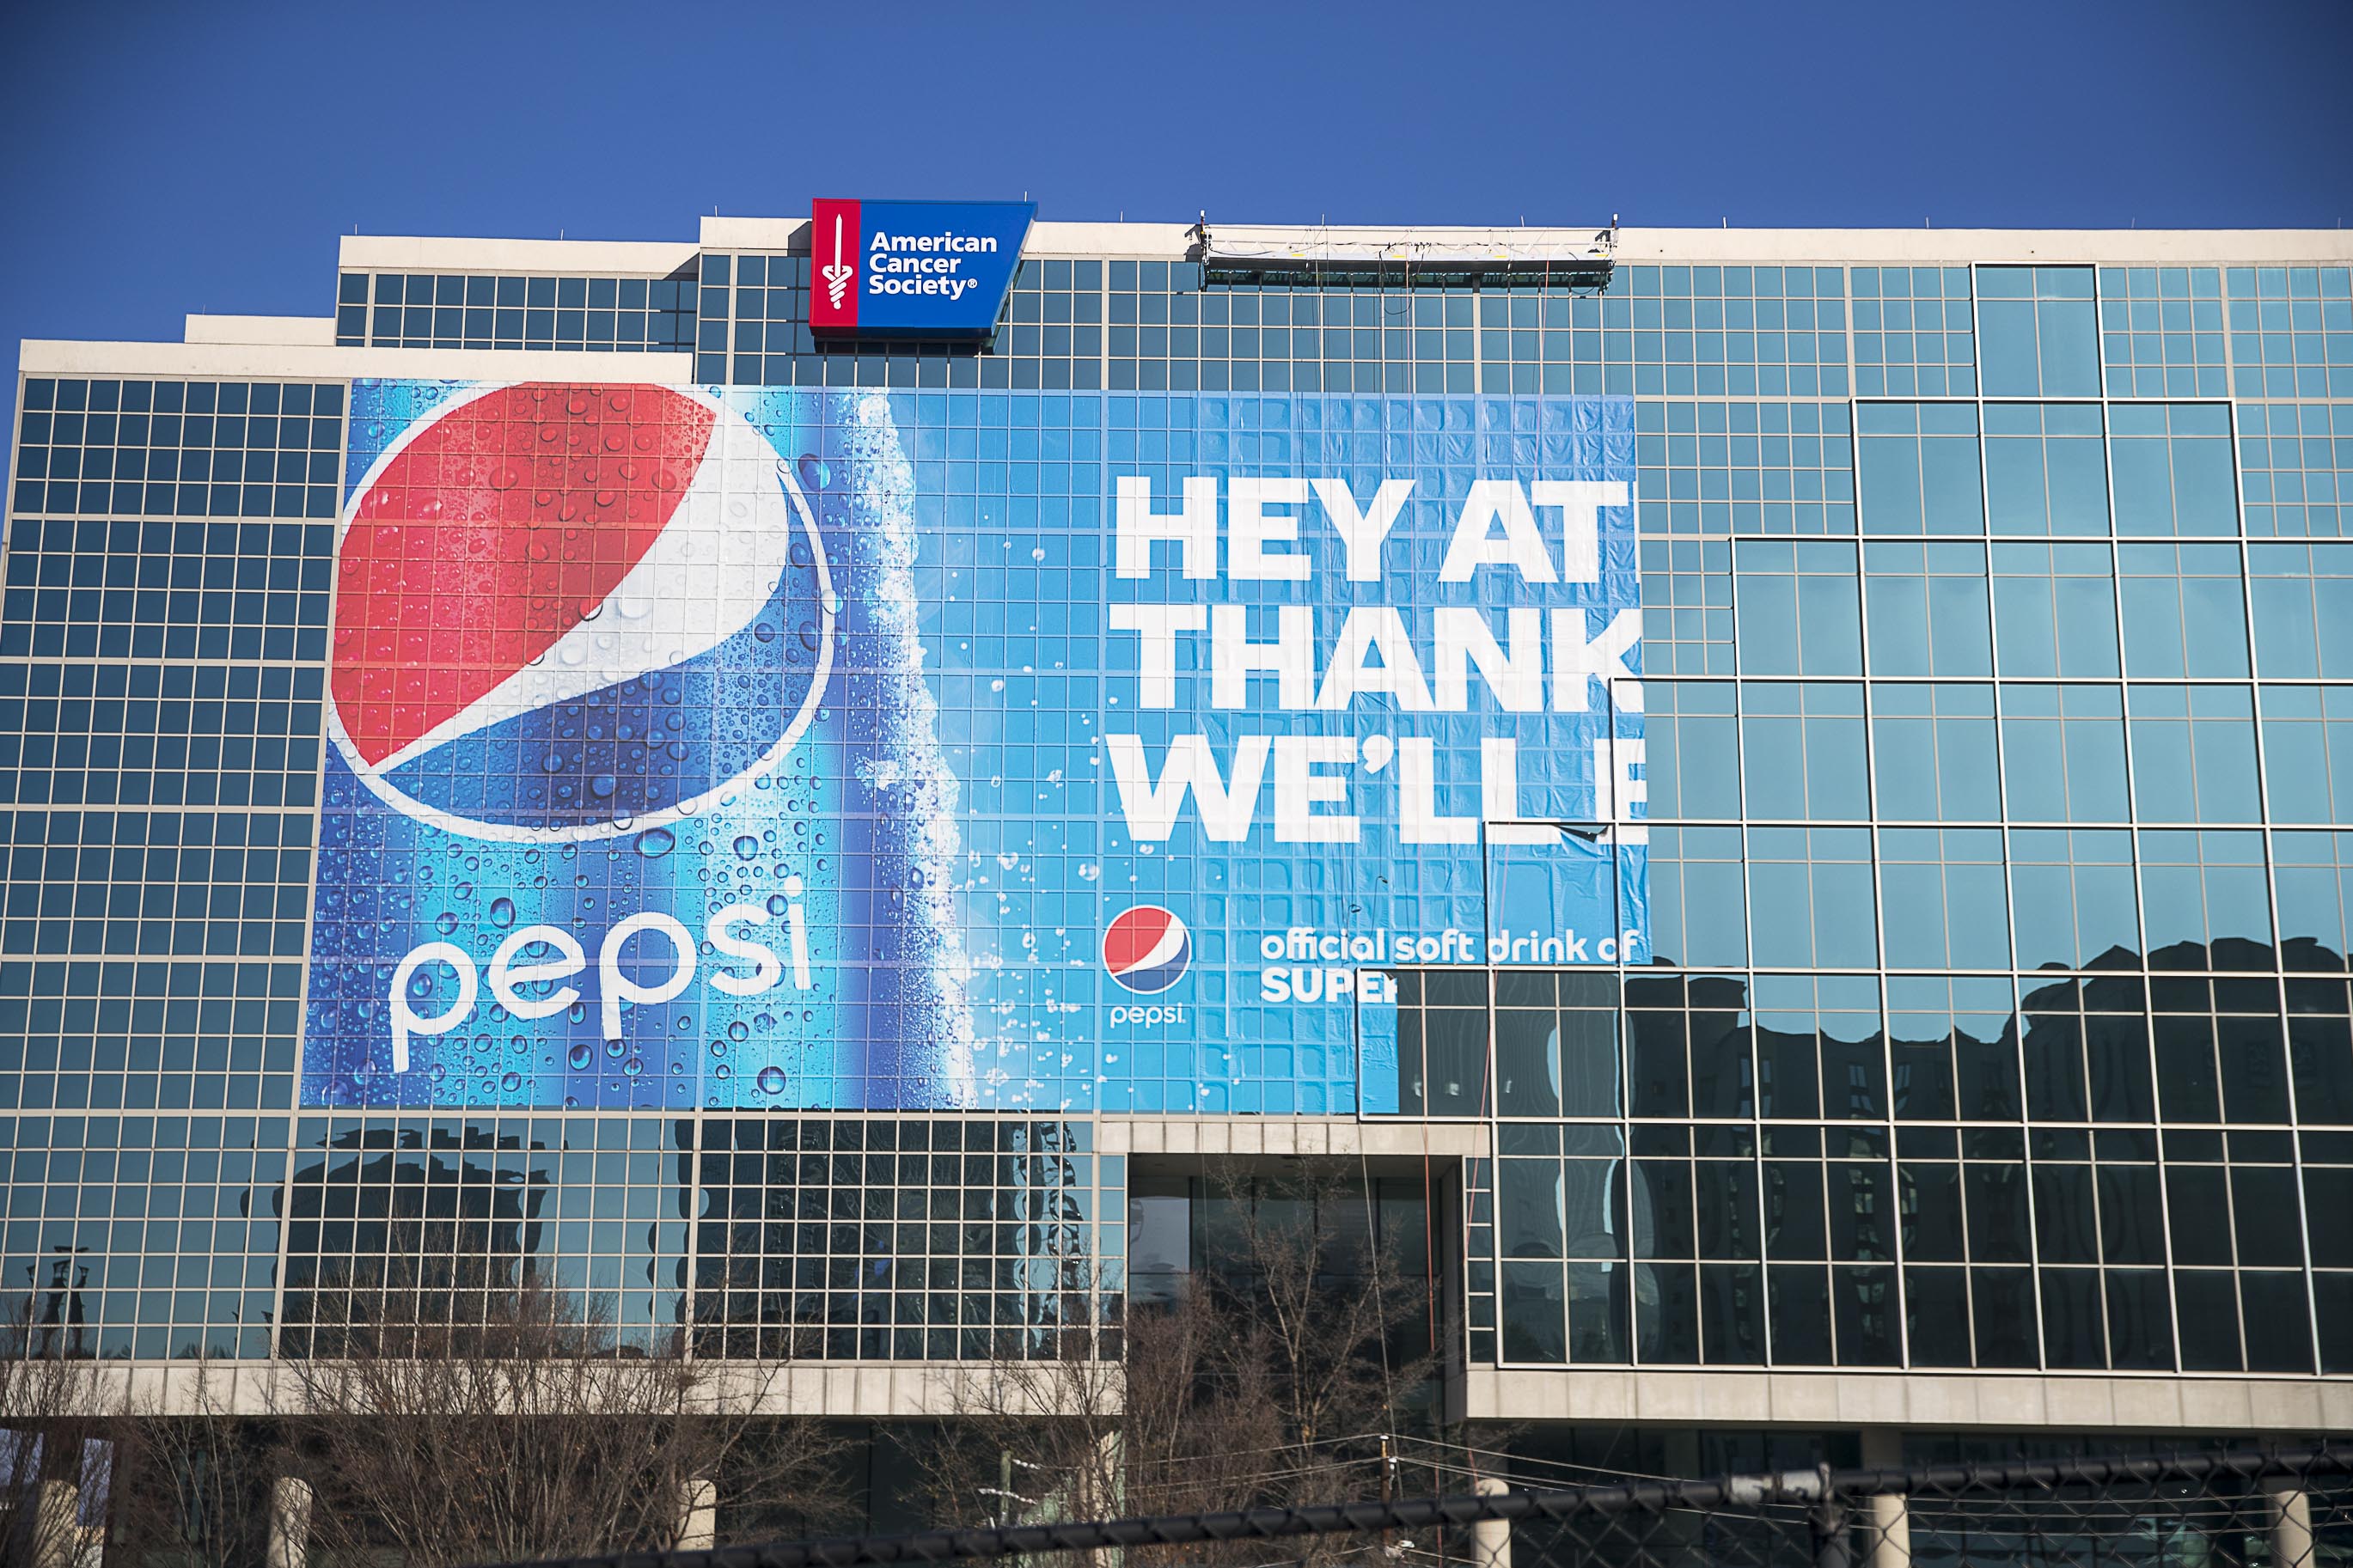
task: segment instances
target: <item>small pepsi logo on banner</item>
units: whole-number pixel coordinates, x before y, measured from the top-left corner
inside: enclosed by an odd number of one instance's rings
[[[1117,984],[1134,994],[1153,994],[1166,991],[1182,978],[1189,966],[1191,945],[1189,928],[1175,912],[1156,905],[1134,906],[1114,918],[1104,933],[1103,952],[1105,970]]]
[[[820,337],[984,338],[995,330],[1036,207],[1031,203],[913,203],[822,198],[814,201],[810,234],[810,329]]]

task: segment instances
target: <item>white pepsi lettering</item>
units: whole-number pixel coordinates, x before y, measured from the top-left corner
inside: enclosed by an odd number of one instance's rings
[[[715,970],[710,977],[711,985],[730,995],[750,996],[774,988],[783,978],[784,965],[777,954],[765,944],[736,935],[730,928],[737,924],[765,925],[771,918],[765,907],[740,902],[722,909],[711,916],[704,933],[715,951],[728,959],[751,961],[754,968],[749,976]]]
[[[1555,564],[1537,527],[1526,493],[1516,481],[1484,479],[1473,481],[1449,542],[1440,573],[1440,582],[1467,582],[1481,565],[1509,565],[1527,583],[1542,584],[1559,581]]]
[[[1363,698],[1387,698],[1397,711],[1462,712],[1472,709],[1475,689],[1505,713],[1532,714],[1545,710],[1547,689],[1555,712],[1593,711],[1592,680],[1608,681],[1609,702],[1621,713],[1641,711],[1641,684],[1629,661],[1641,638],[1641,612],[1626,608],[1593,630],[1594,612],[1573,607],[1514,607],[1496,613],[1470,606],[1438,606],[1424,612],[1428,664],[1404,611],[1387,605],[1358,605],[1342,616],[1328,649],[1317,642],[1315,607],[1297,604],[1275,606],[1272,641],[1251,636],[1254,616],[1262,625],[1265,611],[1254,605],[1117,603],[1106,606],[1109,630],[1136,635],[1136,705],[1147,710],[1176,707],[1183,637],[1208,631],[1209,707],[1227,710],[1269,706],[1287,711],[1345,710]],[[1251,677],[1275,676],[1271,702]]]
[[[1342,624],[1316,706],[1324,710],[1345,710],[1358,695],[1377,693],[1391,696],[1399,710],[1414,712],[1430,710],[1432,702],[1419,662],[1398,611],[1388,605],[1352,608]],[[1366,665],[1367,655],[1377,657],[1377,664]]]
[[[1361,509],[1345,479],[1325,477],[1308,479],[1291,478],[1237,478],[1230,482],[1228,502],[1228,574],[1238,580],[1307,581],[1314,563],[1306,552],[1270,547],[1299,542],[1299,514],[1266,509],[1303,505],[1311,489],[1344,551],[1345,577],[1351,582],[1376,582],[1382,576],[1382,549],[1414,488],[1410,479],[1384,479],[1368,506]],[[1115,572],[1121,577],[1142,578],[1152,574],[1152,543],[1166,540],[1181,544],[1184,576],[1206,580],[1218,575],[1219,482],[1213,476],[1185,479],[1183,510],[1172,516],[1153,511],[1153,481],[1149,477],[1127,475],[1115,478]]]
[[[566,984],[537,998],[521,994],[519,986],[556,981],[582,972],[586,963],[582,946],[569,932],[552,925],[537,924],[518,929],[502,941],[493,954],[488,973],[492,996],[515,1017],[527,1020],[547,1017],[565,1010],[579,999],[579,991]],[[525,948],[542,945],[554,950],[557,958],[518,964],[514,963]]]
[[[666,913],[647,910],[626,918],[608,931],[599,949],[598,975],[603,1037],[609,1041],[622,1039],[621,1013],[622,1005],[647,1005],[668,1002],[682,992],[694,974],[697,951],[692,937],[680,921]],[[671,973],[658,985],[643,986],[621,974],[620,954],[628,939],[640,931],[658,931],[671,943],[674,958]]]
[[[1479,738],[1475,775],[1440,781],[1436,739],[1427,735],[1241,735],[1234,738],[1230,769],[1222,768],[1204,733],[1174,736],[1155,774],[1140,735],[1105,736],[1123,815],[1131,837],[1142,843],[1167,842],[1191,795],[1202,835],[1213,842],[1243,842],[1255,830],[1271,762],[1273,835],[1278,843],[1361,843],[1364,819],[1353,807],[1352,788],[1395,764],[1398,835],[1406,846],[1487,842],[1558,847],[1562,830],[1521,799],[1519,740],[1509,735]],[[1594,741],[1595,782],[1590,810],[1611,824],[1610,842],[1646,842],[1637,810],[1647,801],[1642,740]],[[1476,813],[1447,811],[1444,803],[1479,805]]]
[[[1121,578],[1146,578],[1152,571],[1152,542],[1169,540],[1179,544],[1184,575],[1189,579],[1212,579],[1217,573],[1218,479],[1196,476],[1184,480],[1182,510],[1172,515],[1154,512],[1152,481],[1148,477],[1123,476],[1116,480],[1115,573]]]
[[[1172,741],[1156,782],[1149,773],[1139,735],[1107,735],[1115,782],[1130,835],[1140,841],[1166,841],[1188,791],[1198,799],[1203,832],[1215,842],[1241,842],[1250,831],[1273,740],[1266,735],[1244,736],[1237,742],[1230,781],[1219,772],[1203,733],[1179,735]]]
[[[1360,823],[1356,816],[1315,813],[1314,806],[1346,802],[1347,781],[1322,770],[1355,762],[1357,743],[1349,736],[1282,736],[1272,742],[1276,767],[1274,803],[1276,838],[1281,843],[1353,843],[1358,840]]]
[[[1294,551],[1271,551],[1269,545],[1297,542],[1300,520],[1295,513],[1267,509],[1304,504],[1308,498],[1308,483],[1302,478],[1234,478],[1229,482],[1229,576],[1239,579],[1306,581],[1310,574],[1310,558]]]
[[[783,886],[788,900],[787,914],[787,930],[793,962],[793,972],[796,989],[806,992],[812,988],[805,913],[800,900],[804,891],[803,880],[798,873],[786,876]]]
[[[1530,485],[1530,495],[1535,508],[1561,507],[1563,513],[1563,555],[1560,579],[1567,583],[1595,583],[1600,581],[1599,509],[1605,507],[1621,507],[1629,503],[1629,489],[1623,481],[1536,480]]]
[[[1313,704],[1314,668],[1314,609],[1306,605],[1282,605],[1276,610],[1277,637],[1273,644],[1254,642],[1247,636],[1250,606],[1237,605],[1214,605],[1211,614],[1211,705],[1224,710],[1247,707],[1249,677],[1252,672],[1271,672],[1277,676],[1277,703],[1285,710],[1304,710]]]
[[[1499,705],[1507,712],[1537,713],[1544,710],[1542,612],[1535,607],[1514,607],[1506,612],[1510,652],[1499,645],[1486,616],[1476,609],[1451,605],[1434,610],[1433,704],[1439,710],[1460,711],[1469,708],[1468,667],[1473,664]]]
[[[1598,736],[1593,742],[1597,787],[1600,794],[1598,814],[1603,820],[1620,825],[1613,828],[1610,836],[1615,843],[1648,844],[1647,824],[1637,819],[1637,806],[1647,815],[1647,780],[1634,771],[1645,766],[1647,742],[1641,738]]]
[[[1400,791],[1399,833],[1401,841],[1409,845],[1475,843],[1480,824],[1475,816],[1441,815],[1436,803],[1435,742],[1430,736],[1409,736],[1398,742]]]
[[[1317,478],[1311,482],[1331,526],[1343,539],[1347,580],[1354,582],[1374,582],[1381,579],[1381,547],[1414,488],[1411,479],[1383,479],[1369,507],[1360,511],[1345,478]]]
[[[1597,679],[1609,682],[1611,701],[1624,711],[1641,711],[1641,687],[1626,662],[1626,656],[1640,645],[1642,616],[1638,609],[1623,609],[1597,633],[1588,634],[1589,621],[1588,611],[1557,607],[1551,612],[1552,659],[1554,675],[1553,709],[1560,713],[1590,711],[1590,685]]]
[[[473,1009],[480,982],[474,963],[462,949],[450,942],[436,942],[420,945],[406,955],[393,972],[388,1000],[392,1016],[392,1070],[397,1074],[408,1071],[412,1035],[438,1036],[452,1028]],[[407,986],[418,971],[433,963],[447,963],[457,973],[459,986],[458,997],[447,1011],[434,1016],[417,1015],[408,1004]]]
[[[1488,737],[1482,739],[1482,810],[1487,825],[1487,834],[1490,843],[1557,846],[1561,841],[1561,829],[1545,823],[1522,820],[1517,778],[1517,741],[1507,737]]]
[[[1169,709],[1176,705],[1176,634],[1200,631],[1208,622],[1208,607],[1196,604],[1168,605],[1114,604],[1108,606],[1108,627],[1113,631],[1132,631],[1138,634],[1139,705],[1146,709]]]

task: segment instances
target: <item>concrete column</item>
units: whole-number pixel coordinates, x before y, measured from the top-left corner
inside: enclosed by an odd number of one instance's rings
[[[2263,1483],[2268,1518],[2268,1536],[2273,1568],[2316,1568],[2315,1540],[2309,1498],[2301,1479],[2290,1477],[2269,1479]]]
[[[1512,1568],[1511,1523],[1502,1520],[1481,1520],[1474,1524],[1472,1558],[1473,1568]],[[1482,1497],[1500,1497],[1509,1492],[1508,1485],[1499,1478],[1481,1477],[1474,1482],[1474,1492]]]
[[[78,1489],[73,1481],[54,1478],[39,1481],[33,1501],[35,1514],[32,1534],[33,1568],[75,1568],[79,1544]]]
[[[676,1549],[682,1551],[709,1550],[715,1546],[716,1517],[716,1489],[714,1480],[699,1478],[687,1480],[681,1488],[679,1531]]]
[[[1712,1559],[1704,1546],[1704,1515],[1696,1510],[1674,1508],[1660,1515],[1654,1527],[1654,1552],[1662,1568],[1712,1568]],[[1699,1479],[1702,1469],[1699,1433],[1690,1429],[1671,1429],[1660,1434],[1662,1471],[1665,1476],[1679,1479]]]
[[[1867,1548],[1868,1568],[1911,1568],[1912,1561],[1907,1498],[1900,1493],[1873,1495],[1870,1500]],[[1895,1468],[1903,1464],[1902,1433],[1895,1428],[1875,1427],[1862,1430],[1861,1464],[1866,1468]]]
[[[268,1568],[307,1568],[312,1496],[311,1485],[298,1477],[278,1477],[272,1487],[267,1535],[265,1563]]]

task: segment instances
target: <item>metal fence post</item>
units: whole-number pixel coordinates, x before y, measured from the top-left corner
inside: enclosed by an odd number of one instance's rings
[[[1813,1568],[1851,1568],[1852,1552],[1848,1532],[1849,1514],[1846,1505],[1832,1489],[1830,1468],[1826,1464],[1818,1468],[1819,1489],[1810,1518],[1814,1542]]]

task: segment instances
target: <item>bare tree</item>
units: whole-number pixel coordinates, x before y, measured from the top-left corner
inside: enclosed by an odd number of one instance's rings
[[[1092,1337],[1073,1332],[999,1335],[997,1355],[965,1372],[956,1385],[955,1430],[924,1452],[928,1500],[942,1521],[1067,1519],[1324,1501],[1377,1494],[1395,1452],[1382,1436],[1423,1420],[1431,1360],[1399,1344],[1422,1300],[1399,1276],[1397,1238],[1379,1236],[1364,1194],[1329,1168],[1303,1164],[1269,1176],[1221,1170],[1211,1184],[1228,1218],[1230,1248],[1184,1283],[1173,1300],[1129,1310],[1123,1324]],[[1258,1563],[1263,1547],[1244,1544],[1127,1552],[1132,1563]],[[1334,1537],[1303,1548],[1304,1561],[1346,1557],[1362,1543]]]
[[[776,1368],[691,1361],[677,1334],[649,1353],[620,1347],[609,1323],[528,1279],[519,1288],[481,1296],[482,1310],[459,1322],[444,1311],[390,1310],[337,1330],[333,1358],[292,1361],[289,1428],[302,1468],[318,1489],[312,1525],[331,1550],[347,1554],[388,1545],[412,1568],[679,1546],[723,1473],[742,1501],[780,1503],[805,1518],[825,1520],[841,1511],[832,1461],[841,1441],[816,1420],[764,1414]]]
[[[102,1532],[112,1477],[117,1422],[113,1382],[83,1351],[77,1333],[66,1325],[37,1321],[27,1298],[11,1296],[0,1309],[0,1563],[36,1564],[77,1563]]]
[[[135,1402],[121,1423],[121,1471],[111,1527],[139,1560],[169,1562],[175,1568],[238,1568],[262,1561],[268,1539],[271,1486],[285,1464],[275,1423],[237,1411],[231,1397],[230,1372],[201,1356],[174,1366],[170,1376],[181,1388],[175,1398],[151,1395]]]

